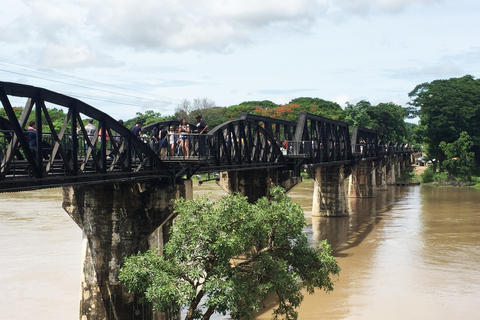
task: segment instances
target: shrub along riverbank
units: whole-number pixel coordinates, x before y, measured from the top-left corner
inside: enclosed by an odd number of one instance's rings
[[[427,183],[439,186],[459,186],[480,188],[480,167],[473,170],[470,179],[466,176],[458,176],[454,178],[450,178],[447,172],[434,172],[432,166],[424,167],[420,167],[412,166],[412,170],[403,173],[401,177],[396,180],[397,183],[419,183],[427,184]]]

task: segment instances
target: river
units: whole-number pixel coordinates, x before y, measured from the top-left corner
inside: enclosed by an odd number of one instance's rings
[[[330,242],[342,270],[331,293],[320,291],[312,295],[306,294],[299,312],[300,319],[480,319],[480,190],[461,188],[441,188],[425,186],[389,187],[388,191],[379,192],[375,199],[350,199],[351,215],[345,218],[311,218],[311,198],[313,183],[305,182],[291,191],[290,196],[304,208],[308,224],[305,231],[313,245],[324,238]],[[61,208],[62,198],[60,188],[25,192],[0,194],[0,319],[57,320],[78,319],[81,249],[81,231]],[[194,195],[209,193],[214,200],[225,194],[213,183],[204,183],[201,187],[195,186]],[[271,319],[271,302],[257,315],[257,319]]]

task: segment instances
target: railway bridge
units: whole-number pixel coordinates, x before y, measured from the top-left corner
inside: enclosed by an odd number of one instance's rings
[[[351,135],[346,123],[302,112],[296,122],[243,113],[238,119],[218,125],[207,134],[171,134],[165,148],[158,149],[139,138],[109,115],[77,99],[45,89],[16,83],[0,82],[0,99],[5,115],[0,115],[0,192],[12,192],[43,188],[62,187],[64,209],[83,231],[83,273],[81,289],[80,319],[158,319],[169,316],[154,314],[149,308],[139,304],[137,297],[128,294],[118,282],[118,273],[124,257],[152,247],[161,248],[168,239],[168,233],[173,217],[173,200],[180,197],[192,198],[192,177],[204,173],[214,176],[220,186],[229,192],[239,192],[253,201],[268,194],[269,187],[280,184],[288,191],[301,181],[300,172],[308,170],[314,177],[312,216],[348,216],[347,197],[371,197],[388,186],[412,160],[413,150],[403,144],[379,141],[376,131],[354,126]],[[54,107],[67,111],[61,126],[54,124],[49,113]],[[147,132],[156,127],[176,127],[180,122],[174,120],[146,125],[141,131]],[[92,119],[99,125],[93,135],[83,123],[86,118]],[[35,131],[26,129],[33,114]],[[14,105],[23,105],[21,115],[16,112]]]

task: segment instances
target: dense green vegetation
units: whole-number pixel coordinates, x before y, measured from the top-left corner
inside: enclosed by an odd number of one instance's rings
[[[310,248],[306,235],[302,231],[306,223],[303,210],[287,196],[281,186],[270,189],[272,199],[263,198],[252,204],[239,195],[228,195],[215,203],[205,197],[189,200],[180,199],[176,201],[174,209],[177,216],[170,233],[171,238],[164,248],[163,256],[151,250],[127,258],[119,276],[122,283],[131,291],[141,295],[146,300],[152,303],[154,309],[165,311],[174,307],[187,309],[185,319],[209,319],[214,312],[229,313],[232,319],[253,319],[253,313],[261,308],[270,293],[275,293],[278,305],[274,312],[275,318],[288,319],[297,319],[296,309],[303,299],[302,288],[310,294],[316,289],[333,290],[332,275],[338,275],[340,270],[329,246],[324,241],[316,248]]]
[[[416,114],[412,108],[404,108],[391,102],[387,103],[381,103],[375,106],[371,105],[370,102],[363,100],[354,105],[347,103],[345,110],[347,114],[345,121],[351,125],[359,126],[375,130],[379,133],[379,138],[386,143],[391,142],[410,143],[408,126],[405,121],[405,119],[412,118]]]
[[[431,173],[426,172],[426,180],[467,181],[472,181],[472,175],[475,175],[475,170],[480,164],[480,81],[469,75],[459,78],[453,78],[446,80],[436,80],[432,82],[418,85],[408,94],[412,100],[410,104],[416,108],[420,119],[416,134],[423,137],[424,152],[427,158],[432,160]],[[447,169],[447,175],[442,174]]]

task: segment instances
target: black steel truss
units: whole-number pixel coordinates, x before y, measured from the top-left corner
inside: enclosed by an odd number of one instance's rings
[[[6,117],[0,117],[0,192],[85,183],[155,178],[167,178],[173,180],[185,175],[189,178],[197,172],[229,171],[268,168],[294,169],[299,175],[300,168],[305,165],[313,167],[346,164],[353,166],[360,160],[378,160],[386,156],[408,154],[414,151],[407,145],[381,142],[374,130],[354,127],[350,138],[348,125],[342,122],[303,112],[296,122],[243,113],[238,120],[233,120],[215,127],[207,135],[189,134],[190,154],[179,157],[175,155],[162,156],[150,148],[149,144],[135,136],[131,131],[106,114],[79,100],[41,88],[14,83],[0,82],[0,98]],[[60,130],[56,130],[46,105],[63,108],[67,111]],[[29,134],[26,130],[27,122],[33,112],[36,126],[35,140],[36,148],[31,148],[29,144]],[[178,119],[142,126],[142,132],[147,132],[155,127],[179,126]],[[17,116],[11,102],[11,97],[21,97],[26,101],[21,115]],[[87,118],[94,119],[98,125],[96,132],[90,136],[82,121]]]

